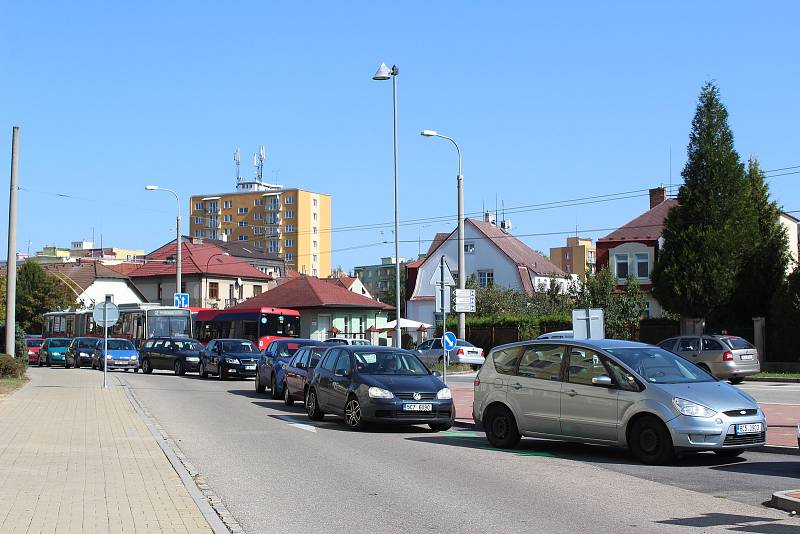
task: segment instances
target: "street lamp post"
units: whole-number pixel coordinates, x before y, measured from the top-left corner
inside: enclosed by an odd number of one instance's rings
[[[464,214],[463,181],[461,155],[460,147],[455,140],[450,137],[440,134],[436,131],[432,130],[422,130],[421,135],[427,137],[439,137],[448,140],[454,145],[457,152],[458,162],[457,185],[458,236],[458,283],[459,289],[465,289],[466,276],[465,269],[464,230]],[[465,312],[458,312],[458,339],[465,339]]]
[[[177,205],[177,217],[176,221],[177,225],[177,234],[176,247],[177,251],[176,256],[176,293],[181,293],[182,285],[181,281],[182,269],[182,247],[181,224],[181,207],[179,195],[176,191],[154,185],[146,185],[144,190],[151,191],[165,191],[173,194],[175,197]]]
[[[379,81],[392,80],[393,114],[393,141],[394,163],[394,222],[395,252],[395,276],[396,310],[395,347],[401,348],[401,302],[400,279],[399,231],[398,198],[398,138],[397,105],[396,77],[400,71],[395,64],[390,70],[383,62],[374,75],[373,80]]]
[[[211,259],[215,257],[222,256],[227,256],[231,255],[227,252],[223,252],[221,253],[216,253],[210,256],[207,261],[206,268],[207,290],[207,294],[211,292],[209,290],[210,286],[210,282],[208,280],[208,271]]]

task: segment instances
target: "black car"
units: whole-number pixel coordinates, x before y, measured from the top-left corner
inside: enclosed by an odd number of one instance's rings
[[[284,396],[284,402],[287,406],[291,406],[295,400],[304,401],[308,390],[309,385],[313,377],[314,371],[328,347],[326,346],[315,346],[305,346],[296,351],[295,355],[287,365],[284,374],[283,386]]]
[[[321,342],[310,339],[285,338],[272,341],[262,354],[258,363],[255,384],[255,391],[263,394],[268,384],[271,391],[272,398],[277,399],[283,398],[284,373],[288,364],[300,347],[311,345],[317,345]]]
[[[446,430],[452,426],[455,415],[451,392],[436,373],[431,373],[412,352],[388,347],[365,346],[342,346],[328,349],[315,371],[305,401],[308,417],[313,420],[321,420],[326,412],[343,416],[345,425],[354,429],[360,428],[367,422],[402,424],[428,424],[433,431]]]
[[[66,357],[68,361],[69,365],[73,365],[76,369],[83,365],[92,366],[93,362],[93,354],[101,342],[100,338],[94,337],[79,337],[73,339],[66,352]]]
[[[216,339],[210,341],[201,354],[199,373],[202,378],[207,378],[209,374],[216,374],[219,380],[223,380],[230,376],[237,376],[241,378],[255,376],[257,364],[260,356],[257,346],[252,341],[245,339]]]
[[[197,340],[185,337],[159,337],[148,339],[140,348],[140,364],[143,372],[150,373],[154,370],[172,370],[175,374],[180,376],[188,372],[195,372],[199,371],[201,353],[205,347]]]

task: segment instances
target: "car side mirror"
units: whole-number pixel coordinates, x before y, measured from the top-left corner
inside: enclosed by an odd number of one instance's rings
[[[438,378],[442,376],[440,372],[438,371],[432,371],[432,376],[433,376]]]
[[[592,384],[603,387],[612,387],[613,383],[612,379],[608,375],[599,375],[592,378]]]
[[[350,376],[350,372],[347,370],[342,369],[338,369],[335,371],[335,375],[341,377],[348,377]]]

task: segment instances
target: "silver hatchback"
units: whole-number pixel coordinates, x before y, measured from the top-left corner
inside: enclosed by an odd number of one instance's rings
[[[642,462],[650,464],[668,463],[677,452],[710,450],[727,457],[739,456],[746,448],[764,446],[766,436],[766,420],[757,402],[744,392],[715,378],[699,367],[668,351],[642,343],[612,340],[541,340],[503,345],[492,350],[475,380],[473,419],[484,427],[488,439],[493,446],[507,449],[516,446],[522,436],[536,437],[626,447]]]
[[[665,340],[659,343],[658,346],[681,356],[704,369],[720,379],[727,379],[734,384],[741,383],[745,377],[760,372],[760,365],[757,349],[750,343],[741,337],[724,335],[704,335],[700,336],[682,336]]]

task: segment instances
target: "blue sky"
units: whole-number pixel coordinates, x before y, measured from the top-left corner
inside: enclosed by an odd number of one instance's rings
[[[251,175],[250,155],[263,143],[267,149],[266,177],[279,183],[333,195],[333,228],[392,221],[391,83],[370,80],[379,63],[398,64],[400,212],[401,220],[455,215],[455,153],[447,141],[419,137],[420,129],[431,128],[456,138],[462,145],[467,212],[495,207],[495,199],[511,207],[644,189],[669,182],[669,151],[671,146],[673,183],[678,183],[699,88],[710,78],[719,84],[741,156],[757,155],[766,169],[800,165],[800,105],[796,96],[800,74],[796,25],[800,9],[796,3],[750,4],[742,2],[596,3],[538,6],[531,2],[238,2],[142,2],[7,2],[0,23],[0,178],[8,180],[12,124],[22,126],[18,250],[33,249],[103,235],[103,245],[150,250],[173,237],[175,200],[166,194],[144,192],[145,183],[177,188],[185,195],[184,220],[188,224],[188,195],[229,190],[234,186],[233,150],[242,147],[243,173]],[[562,244],[569,230],[596,238],[608,233],[584,231],[621,225],[648,207],[646,196],[609,202],[516,213],[508,217],[527,243],[541,251]],[[348,269],[393,253],[391,228],[333,232],[333,263]],[[454,222],[401,227],[402,254],[412,258],[435,232],[452,229]],[[773,196],[788,210],[800,210],[796,174],[770,180]],[[0,215],[7,221],[7,187],[2,188]]]

